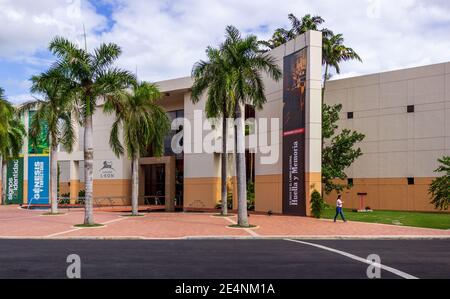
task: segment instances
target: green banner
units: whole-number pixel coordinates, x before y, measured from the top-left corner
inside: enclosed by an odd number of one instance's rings
[[[40,155],[45,154],[49,154],[49,150],[48,129],[48,125],[45,123],[41,123],[41,130],[39,135],[36,139],[36,144],[33,144],[32,138],[28,138],[28,148],[29,154],[36,154]],[[34,111],[29,111],[29,118],[28,122],[29,126],[29,132],[28,136],[31,136],[31,129],[30,131],[32,121],[34,116],[36,112]]]
[[[6,204],[23,204],[23,185],[24,165],[24,161],[23,157],[18,158],[20,159],[15,160],[11,160],[7,162],[7,170],[6,191]]]

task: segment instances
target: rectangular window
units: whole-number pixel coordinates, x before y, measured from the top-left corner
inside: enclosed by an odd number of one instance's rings
[[[347,179],[348,183],[349,186],[353,186],[354,185],[354,181],[353,178],[349,178]]]
[[[407,112],[410,113],[414,113],[415,111],[415,106],[414,105],[411,105],[407,106]]]
[[[347,115],[348,120],[349,119],[353,119],[354,117],[354,113],[352,112],[348,112]]]
[[[415,183],[415,179],[413,177],[409,177],[408,179],[407,177],[408,185],[414,185]]]

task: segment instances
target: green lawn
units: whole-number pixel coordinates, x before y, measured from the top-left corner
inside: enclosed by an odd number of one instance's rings
[[[450,229],[450,213],[436,213],[414,212],[388,211],[376,211],[369,213],[356,213],[349,209],[344,209],[344,214],[347,220],[352,221],[398,225],[440,229]],[[333,219],[335,214],[335,208],[326,208],[322,217],[326,219]]]

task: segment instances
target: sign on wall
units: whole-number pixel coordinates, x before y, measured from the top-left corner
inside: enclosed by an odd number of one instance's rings
[[[285,57],[284,58],[283,105],[283,213],[293,215],[306,216],[305,179],[305,119],[307,60],[307,48],[303,49]]]
[[[99,171],[99,175],[101,179],[114,179],[116,175],[116,171],[114,167],[113,161],[109,161],[105,160],[106,161],[102,161],[102,166]]]
[[[28,160],[28,204],[49,204],[49,156],[30,156]]]
[[[23,157],[18,158],[20,159],[15,160],[11,160],[7,162],[7,169],[6,192],[6,204],[23,204],[23,170],[24,165],[23,161],[24,161]]]

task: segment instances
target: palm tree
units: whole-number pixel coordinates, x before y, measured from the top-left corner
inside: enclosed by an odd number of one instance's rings
[[[0,87],[0,147],[1,167],[0,180],[3,184],[4,180],[3,176],[5,172],[7,160],[16,159],[19,155],[23,145],[23,141],[26,134],[25,129],[16,109],[14,107],[6,98],[4,94],[4,90]],[[0,195],[3,198],[1,194]]]
[[[263,105],[267,100],[264,91],[265,87],[262,78],[262,73],[267,73],[271,79],[278,81],[281,77],[281,70],[277,65],[274,57],[267,53],[261,53],[259,49],[259,43],[256,36],[252,35],[242,38],[238,29],[229,25],[226,29],[226,40],[221,47],[221,51],[227,67],[226,75],[227,87],[227,94],[232,105],[232,110],[235,121],[234,132],[235,130],[236,164],[238,195],[238,225],[244,227],[248,227],[246,177],[245,153],[244,130],[242,121],[238,121],[242,116],[242,105],[249,104],[253,106],[257,109],[262,109]]]
[[[304,15],[300,20],[293,14],[289,14],[288,18],[291,23],[291,29],[287,30],[283,28],[276,29],[270,40],[266,41],[260,41],[259,43],[264,46],[270,49],[273,49],[282,45],[302,34],[303,34],[310,30],[322,31],[325,36],[328,36],[330,32],[328,29],[319,29],[319,26],[323,24],[325,21],[322,17],[318,16],[312,16],[309,14]]]
[[[70,87],[66,85],[67,82],[58,69],[53,69],[38,76],[33,76],[31,80],[32,82],[31,92],[43,96],[42,100],[31,101],[24,104],[19,108],[21,112],[29,111],[33,109],[37,109],[30,123],[30,138],[35,144],[37,138],[43,133],[43,124],[45,124],[47,137],[50,142],[51,153],[50,156],[50,190],[51,214],[58,214],[58,167],[57,163],[58,145],[61,144],[68,152],[72,152],[75,139],[75,131],[70,113],[74,112],[74,106],[73,95]]]
[[[293,14],[292,13],[288,15],[288,17],[291,22],[291,36],[295,37],[305,33],[310,30],[314,30],[318,31],[319,29],[318,30],[319,25],[323,24],[325,21],[322,17],[318,16],[312,16],[309,14],[304,15],[300,20]]]
[[[132,161],[132,216],[138,216],[139,161],[140,155],[146,151],[151,144],[152,151],[155,156],[163,155],[164,139],[170,128],[169,120],[163,108],[155,102],[160,98],[160,93],[158,89],[155,85],[144,82],[133,86],[132,93],[128,92],[124,92],[122,97],[118,97],[115,101],[110,101],[105,104],[105,112],[110,113],[115,113],[115,120],[112,126],[109,143],[113,151],[118,157],[124,154],[125,149],[128,156]],[[119,137],[120,127],[123,131],[124,147],[122,144]]]
[[[84,155],[85,177],[85,211],[84,224],[89,225],[94,225],[93,212],[93,158],[94,154],[93,145],[93,115],[97,107],[97,101],[101,98],[105,103],[116,100],[121,92],[135,82],[135,76],[131,73],[112,66],[120,55],[121,51],[120,47],[113,43],[101,45],[91,53],[79,47],[65,38],[60,37],[56,37],[50,44],[49,48],[53,54],[57,56],[58,60],[52,68],[59,69],[73,92],[77,95],[77,103],[81,117],[81,122],[84,127]]]
[[[283,28],[277,28],[272,36],[272,38],[267,41],[259,41],[259,44],[269,49],[274,49],[286,43],[290,40],[296,37],[292,35],[292,31],[287,30]],[[265,49],[260,52],[267,52],[270,51]]]
[[[5,147],[6,137],[8,126],[8,122],[10,118],[13,114],[14,113],[14,109],[10,102],[7,100],[4,94],[4,90],[0,87],[0,140],[0,148],[4,148]]]
[[[322,59],[325,66],[324,82],[323,87],[323,93],[325,90],[327,81],[330,77],[329,70],[330,67],[334,68],[337,74],[340,74],[340,63],[344,61],[355,60],[362,62],[362,60],[358,54],[351,48],[344,45],[344,39],[342,34],[334,34],[330,31],[325,35],[323,37],[323,55]]]
[[[259,44],[271,49],[273,49],[285,43],[310,30],[322,31],[323,37],[323,64],[325,67],[323,93],[325,89],[327,81],[330,77],[329,70],[330,66],[335,69],[336,73],[340,74],[340,68],[339,64],[344,61],[355,60],[362,61],[359,55],[351,48],[344,45],[344,39],[342,34],[334,34],[331,30],[324,28],[319,28],[325,21],[321,16],[312,16],[308,14],[299,19],[293,14],[289,14],[288,17],[291,23],[291,29],[289,30],[282,28],[277,29],[270,40],[266,41],[260,41]]]
[[[208,90],[207,95],[207,100],[205,109],[208,118],[222,117],[222,144],[221,167],[221,216],[228,216],[227,197],[227,162],[228,158],[227,151],[227,120],[229,116],[229,98],[227,92],[227,66],[219,49],[208,47],[206,53],[209,61],[200,61],[193,66],[192,75],[194,82],[192,88],[191,99],[194,104],[199,102],[202,95]]]

